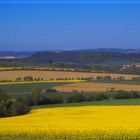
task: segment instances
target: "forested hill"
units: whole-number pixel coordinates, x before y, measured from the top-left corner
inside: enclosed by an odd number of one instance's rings
[[[37,63],[67,63],[84,64],[99,64],[116,65],[130,64],[135,63],[140,63],[140,54],[138,51],[137,53],[133,52],[128,53],[120,52],[109,52],[85,51],[56,51],[54,52],[44,51],[42,52],[38,52],[32,55],[28,58],[29,61]]]
[[[47,51],[37,52],[30,54],[30,56],[22,58],[10,59],[0,59],[0,66],[3,67],[19,67],[23,68],[23,69],[40,67],[57,68],[57,67],[61,69],[70,68],[77,70],[90,71],[103,72],[122,73],[136,74],[140,74],[140,53],[139,51],[135,52],[131,51],[132,52],[125,51],[127,52],[121,51],[105,51],[101,50],[97,51],[87,50],[79,50],[75,51]]]

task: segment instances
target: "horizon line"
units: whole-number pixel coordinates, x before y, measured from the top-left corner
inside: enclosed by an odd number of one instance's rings
[[[42,49],[38,50],[40,49],[34,50],[16,50],[18,51],[14,50],[0,50],[0,52],[29,52],[42,51],[75,51],[79,50],[77,51],[84,50],[101,50],[99,49],[104,50],[108,50],[106,49],[110,50],[114,50],[112,49],[117,50],[117,49],[120,50],[138,50],[139,52],[140,49],[138,48],[122,48],[124,49],[120,48],[90,48],[86,49]]]

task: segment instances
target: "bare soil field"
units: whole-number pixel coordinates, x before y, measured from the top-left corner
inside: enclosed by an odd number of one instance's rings
[[[33,70],[11,70],[7,71],[0,71],[0,80],[12,80],[14,81],[17,77],[21,77],[22,78],[26,76],[31,76],[35,78],[39,78],[38,77],[45,79],[43,80],[47,80],[54,79],[54,80],[58,78],[86,78],[90,77],[95,78],[98,76],[106,76],[110,75],[112,78],[116,78],[120,76],[124,76],[127,80],[129,80],[133,77],[139,77],[139,75],[135,75],[121,74],[116,74],[102,73],[98,73],[82,72],[72,72],[56,71],[49,71]]]
[[[106,91],[112,88],[115,88],[117,90],[125,90],[129,91],[133,90],[136,91],[140,91],[140,85],[123,84],[119,84],[103,83],[72,83],[74,84],[70,84],[59,86],[54,87],[56,90],[66,92],[72,92],[74,90],[89,92],[96,91]]]

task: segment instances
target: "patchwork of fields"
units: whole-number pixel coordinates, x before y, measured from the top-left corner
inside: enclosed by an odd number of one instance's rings
[[[0,139],[5,140],[23,140],[31,139],[40,140],[42,139],[47,140],[54,140],[56,139],[61,140],[66,139],[71,140],[80,139],[78,140],[101,139],[123,140],[136,139],[140,139],[140,124],[139,126],[140,118],[140,99],[131,99],[129,100],[112,100],[98,101],[78,103],[56,105],[37,107],[33,108],[29,114],[14,117],[0,118],[0,135]],[[139,75],[129,75],[113,74],[97,73],[75,72],[49,71],[22,70],[21,70],[17,70],[13,71],[0,71],[0,80],[14,80],[18,77],[31,76],[35,78],[39,77],[44,79],[41,81],[17,82],[0,82],[0,89],[2,89],[8,93],[12,93],[11,96],[15,97],[19,94],[24,93],[31,93],[31,90],[36,87],[40,87],[43,89],[50,88],[54,88],[60,91],[66,92],[65,95],[74,90],[83,91],[88,92],[105,91],[114,88],[117,90],[131,90],[140,91],[140,83],[136,81],[130,80],[134,77],[139,77]],[[100,81],[99,83],[95,81],[69,80],[54,80],[60,78],[71,78],[75,79],[82,78],[86,78],[90,77],[95,78],[98,76],[107,76],[109,75],[113,78],[116,78],[122,75],[127,80],[121,81]],[[74,92],[70,93],[69,94],[76,94]]]
[[[0,88],[4,89],[5,91],[9,93],[12,92],[18,93],[23,92],[31,92],[32,88],[36,86],[38,87],[39,86],[44,88],[48,88],[47,84],[48,85],[53,85],[49,87],[51,87],[54,88],[59,91],[67,92],[71,92],[74,90],[89,92],[96,91],[104,91],[114,88],[117,90],[126,90],[130,91],[131,90],[140,91],[140,82],[138,81],[134,81],[133,82],[132,77],[139,77],[139,75],[116,74],[103,73],[99,73],[79,72],[73,72],[55,71],[51,71],[31,70],[16,70],[12,71],[8,70],[10,71],[0,71],[0,80],[12,80],[14,81],[17,77],[21,77],[22,78],[26,76],[32,76],[33,78],[37,78],[39,77],[44,79],[41,81],[33,81],[13,82],[0,82]],[[87,82],[83,80],[74,80],[75,79],[82,78],[86,78],[90,77],[95,78],[98,76],[107,76],[109,75],[113,78],[117,78],[121,76],[125,77],[125,80],[119,81],[114,80],[110,81],[99,81],[99,84],[96,80],[90,83]],[[73,80],[56,80],[54,79],[65,78],[70,79],[68,78],[73,78]],[[55,83],[59,83],[55,85]],[[83,82],[85,83],[80,83]],[[58,84],[61,83],[63,84]]]
[[[26,115],[22,116],[7,118],[0,118],[0,125],[2,129],[0,129],[0,137],[14,137],[15,140],[21,137],[27,139],[27,138],[44,139],[54,140],[55,139],[90,139],[88,138],[103,139],[111,138],[118,139],[136,139],[140,138],[140,124],[139,126],[140,118],[140,106],[86,106],[73,107],[75,106],[63,107],[53,107],[45,108],[33,109],[31,113]]]

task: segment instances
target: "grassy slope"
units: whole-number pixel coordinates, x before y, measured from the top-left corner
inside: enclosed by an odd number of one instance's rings
[[[140,80],[93,80],[92,83],[105,83],[118,84],[129,84],[136,85],[140,85]]]
[[[140,99],[121,99],[119,100],[111,100],[97,101],[84,102],[78,103],[68,103],[62,104],[50,105],[46,105],[35,107],[32,108],[35,109],[41,108],[52,107],[69,107],[76,106],[74,107],[79,106],[125,106],[129,105],[127,106],[132,105],[130,106],[135,105],[133,106],[138,105],[139,107],[140,103]]]

